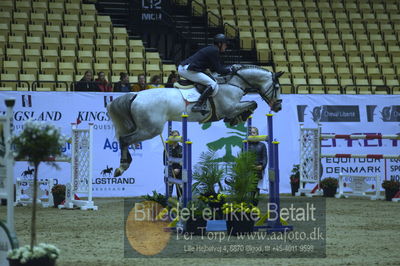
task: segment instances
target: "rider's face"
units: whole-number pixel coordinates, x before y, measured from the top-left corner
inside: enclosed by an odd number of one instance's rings
[[[220,52],[223,52],[221,53],[225,52],[226,48],[227,48],[227,44],[226,43],[222,43],[220,46]]]
[[[250,133],[251,136],[257,136],[258,134],[258,129],[254,127],[252,127]]]

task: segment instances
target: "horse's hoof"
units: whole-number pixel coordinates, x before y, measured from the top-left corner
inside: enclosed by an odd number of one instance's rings
[[[119,168],[117,168],[114,172],[114,177],[118,177],[122,175],[123,171]]]

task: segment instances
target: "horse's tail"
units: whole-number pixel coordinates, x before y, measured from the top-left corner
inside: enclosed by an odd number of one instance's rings
[[[137,95],[135,94],[133,95],[128,93],[115,99],[109,104],[107,106],[108,113],[116,129],[116,134],[117,140],[121,136],[131,133],[136,130],[136,126],[131,113],[131,105],[133,101]]]

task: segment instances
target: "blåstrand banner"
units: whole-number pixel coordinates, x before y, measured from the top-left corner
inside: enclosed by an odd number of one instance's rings
[[[134,149],[130,149],[133,159],[131,166],[120,178],[113,178],[113,169],[119,166],[119,146],[115,136],[114,129],[106,110],[105,105],[120,95],[120,93],[52,92],[1,92],[0,102],[9,97],[16,98],[16,105],[14,109],[14,131],[17,135],[22,130],[25,120],[32,119],[49,122],[61,128],[64,135],[71,136],[71,123],[80,122],[78,128],[87,128],[89,123],[94,123],[93,149],[93,196],[98,197],[122,197],[143,195],[155,190],[164,194],[163,165],[162,161],[163,147],[160,136],[141,143]],[[318,120],[322,126],[322,133],[347,134],[400,134],[400,95],[282,95],[284,110],[274,115],[274,137],[279,141],[281,192],[286,193],[290,192],[289,178],[293,165],[299,163],[299,145],[300,123],[307,127],[316,127]],[[193,166],[197,162],[201,152],[212,149],[217,151],[220,161],[229,162],[240,152],[243,139],[247,131],[243,123],[229,128],[222,121],[210,124],[189,123],[188,136],[193,143]],[[323,177],[337,177],[340,172],[370,176],[380,174],[382,179],[389,178],[399,179],[400,171],[400,160],[350,159],[323,158]],[[335,140],[331,139],[322,141],[322,153],[383,154],[400,154],[400,140]],[[58,163],[60,171],[42,163],[39,169],[39,179],[56,178],[56,182],[64,184],[70,181],[71,167],[69,163]],[[256,95],[246,95],[244,100],[255,100],[259,106],[253,117],[253,125],[259,128],[260,134],[266,134],[266,115],[270,108]],[[15,166],[15,178],[33,178],[23,174],[30,166],[25,162],[17,162]],[[63,149],[66,156],[71,156],[71,145],[67,142]],[[173,128],[181,131],[181,122],[173,122]],[[1,103],[0,112],[5,112],[6,107]],[[263,188],[267,188],[267,177],[265,177]],[[167,138],[165,125],[163,138]]]

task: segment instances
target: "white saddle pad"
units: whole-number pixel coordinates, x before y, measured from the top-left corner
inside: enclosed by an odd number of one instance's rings
[[[200,95],[195,88],[190,88],[192,89],[179,89],[184,99],[188,102],[195,102],[199,99]]]
[[[201,94],[197,92],[196,88],[192,88],[188,89],[179,89],[184,99],[188,102],[195,102],[199,99],[200,95]],[[216,88],[211,96],[214,97],[217,93],[219,89],[219,87]]]

